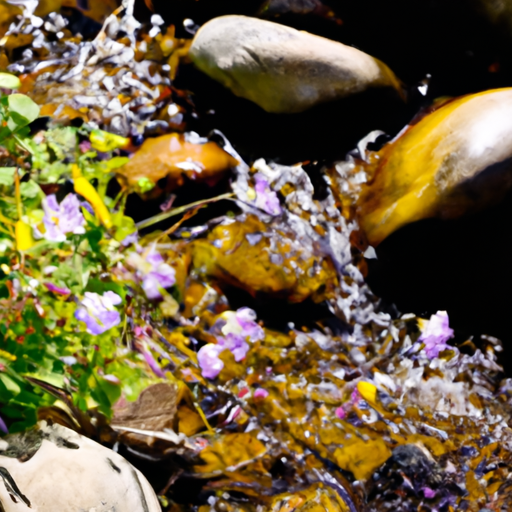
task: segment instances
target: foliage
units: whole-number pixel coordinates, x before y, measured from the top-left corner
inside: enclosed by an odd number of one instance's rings
[[[10,431],[22,430],[36,422],[38,408],[55,402],[59,393],[49,394],[47,389],[64,390],[71,393],[75,406],[84,411],[93,407],[110,417],[113,405],[121,395],[133,400],[143,388],[156,379],[142,354],[132,348],[128,327],[133,321],[127,311],[138,312],[143,292],[136,277],[127,271],[123,279],[117,279],[112,270],[121,267],[127,254],[134,251],[133,244],[122,245],[123,240],[137,233],[133,220],[123,214],[124,194],[113,200],[106,195],[107,186],[115,170],[126,162],[126,158],[108,153],[99,156],[88,141],[91,137],[106,150],[119,147],[119,137],[98,130],[91,132],[87,128],[57,127],[31,135],[28,125],[38,117],[39,107],[23,94],[5,94],[0,99],[1,130],[0,205],[0,349],[0,405],[3,419],[8,423]],[[87,292],[103,295],[109,290],[121,297],[121,304],[114,306],[120,322],[98,335],[92,334],[75,316]],[[77,202],[78,230],[66,232],[63,209],[59,210],[60,219],[48,214],[48,192],[55,191],[62,207],[68,182],[73,178],[78,195],[89,201]],[[0,80],[2,87],[16,87],[16,78],[2,73]],[[52,239],[48,226],[57,229],[60,239]],[[102,211],[111,218],[111,223],[105,223]],[[145,300],[145,308],[153,309],[152,305]],[[38,387],[34,382],[45,383]]]

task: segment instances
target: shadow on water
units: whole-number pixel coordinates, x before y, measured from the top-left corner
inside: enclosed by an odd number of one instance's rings
[[[304,160],[341,159],[364,135],[377,128],[393,134],[398,132],[414,113],[409,107],[402,102],[394,91],[376,89],[336,102],[325,104],[298,114],[270,114],[248,100],[236,97],[229,91],[216,82],[207,77],[191,66],[182,66],[179,79],[175,83],[176,87],[191,90],[199,113],[198,119],[190,123],[190,129],[206,134],[213,129],[221,130],[244,158],[249,161],[259,158],[271,159],[282,164],[293,164]]]

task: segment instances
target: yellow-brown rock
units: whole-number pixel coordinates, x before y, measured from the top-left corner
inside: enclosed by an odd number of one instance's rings
[[[361,225],[371,245],[376,245],[400,227],[418,220],[435,217],[444,218],[456,218],[468,212],[481,209],[500,200],[512,185],[512,88],[488,91],[451,100],[410,126],[377,153],[370,155],[369,180],[363,187],[358,203],[358,209]]]
[[[330,259],[310,254],[300,249],[300,241],[290,239],[285,234],[275,230],[270,231],[257,217],[249,215],[244,222],[238,221],[225,225],[221,225],[212,230],[207,239],[193,242],[192,249],[193,266],[201,272],[225,283],[245,289],[251,294],[262,293],[286,297],[291,302],[300,302],[309,297],[316,301],[324,300],[336,285],[337,281],[335,270]]]
[[[183,184],[185,177],[193,180],[204,181],[215,181],[221,178],[226,171],[237,165],[238,161],[213,142],[208,142],[204,144],[198,144],[186,141],[183,135],[173,133],[154,138],[147,139],[127,164],[119,170],[119,174],[126,180],[129,186],[137,187],[140,180],[146,178],[156,184],[161,178],[167,178],[167,186],[170,190]]]

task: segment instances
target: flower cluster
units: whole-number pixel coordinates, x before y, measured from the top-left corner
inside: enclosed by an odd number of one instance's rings
[[[85,297],[81,302],[81,307],[75,311],[75,318],[80,321],[86,323],[86,329],[89,334],[96,335],[102,334],[111,328],[119,324],[121,319],[119,313],[114,307],[122,302],[121,297],[112,291],[108,291],[101,294],[90,292],[85,292]]]
[[[66,233],[81,234],[85,234],[85,220],[80,208],[80,202],[75,194],[69,193],[59,205],[55,195],[51,194],[43,199],[42,204],[44,215],[43,219],[44,233],[35,228],[35,236],[39,238],[44,238],[50,241],[59,242],[66,241]]]
[[[218,336],[216,344],[210,343],[202,347],[198,352],[198,361],[204,377],[212,379],[218,376],[218,375],[225,365],[219,357],[224,350],[228,350],[233,354],[235,361],[239,362],[244,359],[249,349],[249,345],[246,340],[253,342],[263,339],[265,335],[263,330],[260,325],[256,322],[256,313],[249,308],[241,308],[237,312],[229,311],[222,314],[221,317],[225,323],[221,330],[223,336]]]
[[[439,353],[451,347],[446,342],[454,336],[454,331],[449,326],[449,319],[446,311],[439,311],[434,315],[432,315],[421,335],[417,341],[422,342],[425,344],[424,350],[427,356],[431,359],[438,357]]]

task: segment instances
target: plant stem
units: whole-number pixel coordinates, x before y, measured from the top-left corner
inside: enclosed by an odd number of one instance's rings
[[[227,193],[214,197],[214,198],[197,201],[183,206],[172,209],[166,212],[161,213],[147,219],[136,224],[137,229],[142,229],[155,224],[162,221],[174,216],[178,215],[190,209],[200,206],[219,201],[225,199],[229,199],[234,196],[234,193]]]

